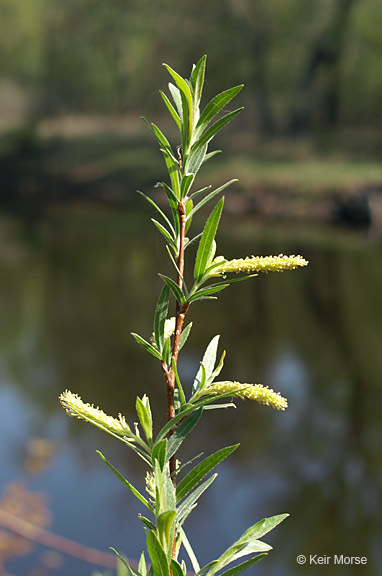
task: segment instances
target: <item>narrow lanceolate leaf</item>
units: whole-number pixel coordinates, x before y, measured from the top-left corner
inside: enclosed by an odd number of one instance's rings
[[[187,173],[183,175],[181,183],[181,198],[183,199],[186,197],[193,182],[195,177],[195,174],[191,173]]]
[[[189,143],[189,139],[191,135],[193,127],[193,122],[192,97],[190,87],[187,81],[183,78],[175,71],[171,67],[166,64],[164,64],[165,67],[170,74],[174,80],[180,92],[182,101],[183,119],[183,133],[185,137],[185,141],[181,143],[184,151],[186,150]]]
[[[224,203],[224,196],[217,204],[207,220],[199,245],[196,257],[194,271],[194,277],[197,282],[204,274],[209,262],[209,258],[221,215]]]
[[[180,337],[179,348],[179,350],[181,350],[187,341],[188,338],[192,327],[192,322],[190,322],[183,330]]]
[[[149,531],[147,534],[147,549],[151,559],[154,570],[155,576],[170,576],[170,572],[167,560],[167,557],[154,531]]]
[[[279,524],[289,516],[289,514],[282,514],[267,518],[266,518],[258,522],[247,530],[238,541],[243,543],[253,539],[258,539],[265,535],[275,528]]]
[[[205,163],[212,158],[218,154],[219,154],[223,151],[219,150],[215,150],[207,154],[206,155],[204,159],[204,163]]]
[[[138,517],[144,525],[144,526],[150,530],[156,530],[156,526],[148,519],[140,514],[139,513]]]
[[[189,512],[194,508],[197,501],[205,491],[212,483],[217,477],[217,472],[203,482],[196,488],[183,500],[179,506],[177,516],[179,525],[182,525],[183,522],[188,515]]]
[[[231,568],[224,572],[220,573],[220,576],[237,576],[248,569],[268,555],[267,553],[262,553],[244,562],[237,566]]]
[[[172,358],[172,365],[178,390],[174,390],[177,391],[179,395],[179,400],[182,407],[185,403],[186,405],[186,400],[184,392],[179,376],[177,368],[177,365],[174,358]]]
[[[202,365],[205,370],[205,380],[208,381],[214,369],[216,361],[218,345],[220,337],[220,335],[215,335],[209,343],[204,353],[201,365],[194,380],[192,389],[193,393],[194,393],[200,389],[201,381],[202,383],[203,370]]]
[[[195,104],[198,105],[200,101],[202,93],[204,82],[206,63],[207,58],[205,54],[198,62],[195,66],[192,72],[190,79],[190,83],[193,91],[194,99]]]
[[[167,449],[167,459],[171,458],[177,451],[185,439],[197,423],[202,415],[202,409],[199,409],[185,420],[180,425],[174,432],[168,440]]]
[[[163,548],[167,550],[169,546],[170,542],[170,534],[176,514],[175,510],[172,510],[161,513],[157,518],[157,527],[158,533],[160,537]],[[171,543],[171,550],[172,548],[172,541]]]
[[[179,116],[175,109],[166,95],[161,91],[160,90],[160,94],[165,104],[176,124],[179,130],[180,132],[181,130],[181,121]]]
[[[131,333],[132,335],[139,344],[147,351],[152,355],[161,361],[162,357],[159,351],[152,345],[137,334],[135,333]]]
[[[177,199],[180,200],[180,194],[179,173],[179,165],[177,161],[174,157],[169,151],[169,150],[165,148],[161,148],[160,150],[163,154],[171,182],[172,188]]]
[[[181,305],[185,304],[186,300],[185,296],[182,291],[176,283],[175,281],[165,275],[159,274],[159,275],[169,287],[173,293],[176,299]]]
[[[115,475],[133,494],[138,500],[142,503],[152,512],[154,512],[154,510],[150,503],[146,499],[139,491],[134,488],[130,482],[123,477],[120,473],[104,456],[100,451],[97,451],[101,458]]]
[[[227,284],[221,284],[217,286],[204,288],[199,290],[187,299],[189,303],[200,300],[204,299],[209,298],[214,294],[224,289],[229,286],[228,282]]]
[[[196,196],[204,193],[212,188],[212,185],[208,185],[210,186],[202,187],[204,188],[198,190],[194,192],[190,195],[190,198],[194,198]]]
[[[114,552],[123,566],[127,569],[128,573],[128,576],[141,576],[139,572],[129,565],[126,559],[121,556],[113,547],[110,547],[110,550]]]
[[[179,483],[176,490],[177,500],[178,502],[184,497],[215,467],[238,448],[239,444],[238,444],[221,449],[208,457],[199,464],[183,479]]]
[[[182,570],[181,566],[176,560],[172,559],[171,562],[171,568],[173,576],[185,576],[185,575]]]
[[[139,562],[138,569],[139,573],[140,571],[141,576],[146,576],[147,572],[147,567],[144,552],[142,552]]]
[[[208,144],[217,133],[225,126],[237,115],[242,111],[243,107],[239,108],[234,111],[229,113],[221,118],[205,131],[200,138],[196,141],[191,150],[191,154],[193,150],[197,150],[202,147]]]
[[[172,213],[173,216],[175,232],[176,232],[175,237],[178,237],[179,233],[179,227],[180,229],[179,221],[178,200],[173,191],[166,183],[162,183],[166,193]]]
[[[252,526],[231,546],[224,552],[213,566],[208,572],[208,576],[212,576],[218,572],[221,569],[235,560],[245,555],[260,552],[267,552],[272,548],[258,539],[265,535],[286,518],[289,514],[283,514],[273,517],[264,519]]]
[[[172,236],[170,232],[161,224],[159,222],[152,218],[151,220],[162,235],[168,243],[170,245],[174,248],[176,249],[176,245],[175,240]]]
[[[197,174],[205,159],[207,153],[207,149],[208,145],[206,144],[201,146],[197,146],[198,142],[196,142],[189,153],[186,157],[184,164],[184,170],[191,173]]]
[[[233,179],[218,188],[210,193],[202,199],[199,203],[195,205],[187,217],[190,218],[203,206],[226,188],[233,183],[238,181],[237,179]]]
[[[152,460],[154,466],[155,464],[155,460],[158,460],[160,466],[163,470],[166,460],[167,440],[168,439],[163,439],[162,441],[156,442],[153,448],[152,455]]]
[[[200,568],[198,561],[190,543],[183,528],[181,527],[176,527],[178,528],[181,535],[181,537],[182,543],[188,555],[195,573],[199,572]]]
[[[171,236],[175,237],[175,232],[173,227],[171,223],[167,217],[158,205],[148,196],[139,190],[136,191],[147,200],[158,212],[162,217],[166,223],[171,232]]]
[[[170,289],[166,284],[163,288],[159,297],[155,312],[154,321],[154,330],[155,342],[158,349],[162,354],[164,343],[164,335],[165,321],[166,321],[169,303]]]
[[[223,92],[219,94],[211,100],[202,113],[197,124],[196,129],[196,135],[200,135],[205,129],[215,116],[240,92],[244,85],[239,85]]]
[[[181,95],[179,90],[176,86],[171,83],[168,84],[169,90],[173,99],[179,115],[181,122],[183,122],[183,112]]]
[[[148,441],[149,445],[151,445],[153,430],[153,425],[151,413],[150,409],[145,400],[147,400],[147,396],[144,396],[142,400],[137,396],[136,403],[136,409],[139,420],[146,437]]]

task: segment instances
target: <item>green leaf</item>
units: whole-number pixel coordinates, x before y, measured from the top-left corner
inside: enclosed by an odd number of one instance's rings
[[[216,115],[221,110],[240,92],[244,85],[240,85],[229,89],[219,94],[212,99],[206,107],[202,113],[197,124],[196,129],[196,135],[201,134]]]
[[[207,154],[206,155],[204,159],[204,163],[205,163],[218,154],[219,154],[223,151],[219,150],[215,150]]]
[[[157,126],[153,123],[151,123],[151,126],[153,134],[155,135],[157,139],[159,144],[165,148],[169,153],[173,155],[172,149],[170,144],[169,142],[158,126]]]
[[[167,462],[162,470],[158,461],[156,460],[154,464],[154,471],[156,494],[156,514],[158,515],[169,510],[176,510],[176,499],[175,490],[169,475],[169,466]]]
[[[140,345],[153,356],[160,360],[162,359],[160,352],[151,344],[135,333],[131,333],[131,334]]]
[[[161,224],[156,220],[152,218],[151,219],[151,220],[162,235],[172,248],[176,251],[176,243],[174,238],[168,230]]]
[[[212,483],[217,477],[217,472],[204,481],[187,496],[181,503],[178,508],[178,515],[177,513],[178,525],[181,526],[188,515],[192,510],[195,506],[197,501],[205,491]]]
[[[200,569],[200,567],[195,554],[189,541],[184,530],[181,526],[177,527],[181,535],[182,543],[188,555],[192,565],[194,572],[197,573]]]
[[[140,514],[138,514],[138,517],[146,527],[150,530],[156,530],[156,526],[151,521]]]
[[[189,303],[200,300],[205,299],[229,286],[229,284],[220,284],[220,285],[213,287],[207,287],[199,290],[187,299]]]
[[[142,552],[139,562],[138,569],[140,573],[142,576],[146,576],[147,572],[147,567],[144,552]]]
[[[201,238],[202,234],[203,233],[200,233],[191,239],[191,240],[187,238],[185,240],[185,249],[195,242]]]
[[[168,83],[168,87],[170,91],[171,95],[173,99],[179,115],[181,122],[183,122],[183,111],[181,95],[179,90],[176,86],[171,83]]]
[[[171,568],[173,576],[185,576],[185,574],[184,574],[181,566],[176,560],[172,559],[171,562]]]
[[[198,62],[193,69],[190,79],[190,83],[193,91],[195,107],[198,107],[201,98],[204,82],[206,63],[207,56],[205,54]]]
[[[194,173],[195,177],[201,167],[205,160],[208,144],[197,146],[198,142],[196,142],[191,150],[185,158],[184,166],[184,170],[190,173]]]
[[[176,514],[175,510],[171,510],[161,513],[157,518],[157,529],[161,543],[163,548],[171,551],[173,543],[170,538],[170,536]]]
[[[180,195],[179,172],[179,165],[177,161],[171,153],[165,148],[161,148],[160,151],[162,152],[170,178],[172,186],[173,191],[175,195],[178,200],[180,199]]]
[[[182,178],[181,183],[181,199],[185,199],[187,195],[190,188],[191,187],[195,177],[195,174],[191,173],[185,173]]]
[[[207,384],[211,384],[220,373],[224,365],[224,360],[226,353],[227,352],[223,351],[218,365],[214,370],[210,376],[208,378]]]
[[[191,153],[196,151],[208,144],[219,131],[230,122],[232,121],[234,117],[238,115],[243,109],[243,107],[227,114],[221,118],[205,131],[201,137],[197,140],[191,149]]]
[[[196,411],[181,423],[179,427],[175,429],[172,435],[168,440],[167,449],[167,459],[170,459],[177,451],[185,439],[192,430],[199,420],[202,414],[202,409]]]
[[[113,547],[110,547],[110,551],[111,550],[115,553],[118,558],[118,559],[127,570],[129,576],[141,576],[139,572],[129,565],[126,559],[121,556]]]
[[[97,451],[101,458],[115,475],[133,494],[138,500],[142,503],[152,512],[154,512],[154,510],[150,503],[146,499],[143,495],[141,495],[139,491],[134,488],[130,482],[123,477],[120,473],[104,456],[100,451]]]
[[[179,376],[177,368],[177,365],[174,358],[172,360],[172,365],[178,389],[179,395],[180,405],[183,406],[186,402],[186,400],[184,392]]]
[[[159,274],[159,275],[169,287],[173,293],[177,301],[182,305],[186,304],[186,300],[185,296],[182,291],[176,283],[175,281],[165,275]]]
[[[158,205],[148,196],[139,190],[136,191],[149,202],[159,213],[163,218],[167,224],[171,232],[171,236],[175,238],[175,231],[171,223],[167,217]]]
[[[174,222],[175,234],[176,239],[179,235],[180,226],[179,221],[179,217],[178,204],[179,202],[172,189],[165,183],[161,183],[166,193],[168,200],[172,213]]]
[[[173,418],[165,424],[157,435],[156,442],[158,442],[167,436],[171,429],[180,421],[190,414],[194,412],[203,405],[202,400],[199,401],[194,404],[188,403],[183,406],[181,411]],[[217,395],[213,398],[203,400],[208,400],[204,403],[212,402],[219,398],[219,396],[227,397],[228,395],[232,397],[232,393],[228,394],[226,393],[223,395]]]
[[[169,366],[171,359],[171,353],[172,349],[171,340],[172,339],[168,338],[165,341],[164,348],[163,346],[163,351],[162,355],[163,361],[167,366]]]
[[[203,356],[202,363],[205,369],[206,375],[206,381],[208,381],[210,377],[213,372],[215,366],[220,335],[216,335],[209,343],[207,347]],[[192,389],[193,394],[199,390],[201,386],[202,377],[204,368],[200,367],[195,378]]]
[[[137,396],[136,403],[136,409],[138,417],[147,440],[151,445],[152,437],[152,421],[151,414],[148,410],[144,402]]]
[[[171,103],[166,94],[161,91],[159,91],[162,98],[165,104],[176,124],[180,132],[181,132],[181,120],[178,114]]]
[[[196,204],[188,215],[188,218],[190,218],[203,206],[226,188],[233,183],[238,181],[237,179],[233,179],[216,189],[206,196],[197,204]]]
[[[155,576],[170,576],[170,572],[167,560],[167,557],[154,531],[148,531],[147,536],[147,549],[151,559],[154,572]]]
[[[190,218],[189,215],[193,208],[193,200],[191,199],[189,199],[186,204],[185,207],[186,221],[185,228],[185,232],[187,235],[188,230],[190,227],[192,220],[192,215]]]
[[[256,539],[260,538],[272,530],[290,515],[288,514],[282,514],[267,518],[266,518],[258,522],[247,530],[244,533],[239,540],[241,542],[246,542],[252,539]]]
[[[207,267],[211,250],[218,226],[224,203],[224,196],[214,208],[209,217],[204,228],[197,252],[194,270],[194,277],[197,282],[203,275]]]
[[[226,447],[216,452],[201,462],[183,479],[179,483],[176,490],[177,501],[179,501],[184,497],[215,467],[238,448],[239,444],[237,444],[232,446]]]
[[[265,518],[251,527],[231,546],[221,555],[214,565],[208,572],[208,576],[212,576],[221,569],[235,560],[245,555],[260,552],[266,552],[272,548],[258,539],[265,535],[286,518],[289,514],[283,514],[269,518]]]
[[[185,344],[189,336],[192,326],[193,323],[191,321],[183,330],[180,337],[179,348],[179,350],[181,350]]]
[[[155,463],[155,459],[156,461],[157,459],[162,470],[163,469],[167,460],[166,458],[167,444],[167,439],[163,439],[162,441],[156,442],[153,448],[152,454],[152,458],[153,466]]]
[[[169,300],[170,292],[169,287],[165,284],[163,287],[159,297],[155,312],[154,319],[154,328],[155,342],[158,349],[161,353],[163,352],[164,340],[164,333],[165,323],[167,316],[169,304]]]
[[[254,564],[258,562],[268,555],[267,553],[262,553],[244,562],[237,566],[233,567],[226,571],[221,573],[220,576],[237,576],[254,565]]]
[[[183,151],[186,152],[192,132],[193,128],[193,117],[192,97],[190,87],[187,81],[183,78],[175,71],[171,67],[166,64],[164,64],[165,67],[170,74],[174,80],[180,92],[182,101],[183,119],[182,117],[184,141],[183,140],[182,144]]]
[[[210,186],[202,187],[204,188],[198,190],[194,192],[190,195],[190,198],[194,198],[196,196],[204,193],[212,188],[212,185],[208,185]]]

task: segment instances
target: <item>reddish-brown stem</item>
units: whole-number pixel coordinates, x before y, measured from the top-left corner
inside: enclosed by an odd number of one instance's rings
[[[182,307],[177,301],[176,310],[176,317],[175,332],[172,353],[172,364],[167,369],[162,363],[162,368],[165,373],[167,391],[168,421],[174,418],[175,414],[174,398],[175,382],[175,374],[173,364],[177,365],[179,350],[181,332],[185,316],[189,307],[188,304]],[[178,254],[177,266],[178,265],[177,284],[181,290],[183,286],[184,260],[184,247],[185,239],[186,217],[185,207],[183,203],[179,201],[178,206],[179,220],[180,226]],[[176,486],[176,454],[170,460],[170,472],[174,486]]]
[[[176,303],[176,315],[175,330],[170,367],[163,362],[161,364],[165,379],[167,396],[168,421],[171,421],[175,416],[174,394],[175,388],[175,376],[174,365],[177,365],[180,343],[180,339],[185,316],[189,308],[189,304],[181,306],[180,302]],[[178,268],[177,285],[181,290],[183,287],[184,261],[185,228],[186,230],[186,216],[185,207],[183,203],[179,201],[178,208],[180,228],[178,254],[177,264]],[[176,490],[176,453],[171,458],[169,464],[170,474],[174,488]],[[172,557],[176,559],[176,537],[174,534],[174,540],[173,544]],[[169,436],[173,433],[174,429],[170,429]]]

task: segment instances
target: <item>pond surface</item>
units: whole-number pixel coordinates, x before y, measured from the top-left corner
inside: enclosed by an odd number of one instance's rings
[[[300,253],[311,261],[307,269],[280,274],[268,274],[225,290],[216,302],[199,303],[189,312],[194,326],[179,367],[186,387],[190,386],[207,343],[216,334],[221,334],[221,351],[228,350],[223,378],[266,384],[289,398],[289,409],[282,414],[249,402],[237,402],[237,410],[214,411],[203,417],[198,432],[190,437],[179,459],[204,451],[207,455],[220,447],[240,441],[241,447],[220,466],[219,476],[187,523],[189,537],[203,565],[215,557],[250,525],[264,517],[288,511],[291,516],[266,539],[276,549],[252,570],[254,574],[282,576],[319,573],[376,575],[382,565],[381,488],[382,462],[381,376],[382,372],[382,254],[381,247],[365,238],[294,229],[268,230],[238,218],[224,219],[218,239],[218,252],[230,257],[258,254]],[[95,450],[100,449],[141,491],[144,469],[140,461],[115,440],[87,424],[67,417],[58,402],[59,393],[67,387],[114,416],[120,411],[133,421],[135,396],[149,393],[158,427],[164,422],[166,411],[162,377],[158,364],[140,349],[129,334],[133,331],[150,337],[153,308],[161,285],[156,272],[171,274],[159,236],[147,223],[147,214],[112,212],[91,207],[55,211],[34,225],[3,215],[0,220],[0,499],[14,497],[27,520],[35,504],[41,527],[75,542],[107,552],[110,545],[136,560],[145,544],[142,526],[137,517],[142,508],[102,463]],[[91,576],[97,567],[36,543],[28,548],[20,541],[12,557],[5,554],[7,533],[0,529],[0,549],[7,572],[16,576]],[[300,554],[367,556],[367,566],[299,567],[295,558]]]

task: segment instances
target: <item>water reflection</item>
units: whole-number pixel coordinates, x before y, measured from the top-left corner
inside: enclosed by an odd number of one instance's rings
[[[361,573],[373,575],[382,561],[379,543],[381,536],[381,421],[380,417],[382,358],[380,354],[382,308],[380,304],[382,277],[380,248],[365,241],[327,239],[315,241],[309,236],[257,230],[243,222],[231,221],[221,231],[218,250],[230,257],[252,253],[301,253],[312,261],[307,271],[269,275],[227,290],[216,303],[202,303],[191,312],[195,324],[180,369],[188,385],[197,370],[201,352],[214,334],[221,333],[221,348],[229,350],[223,375],[243,381],[264,382],[288,397],[290,408],[282,414],[244,403],[236,410],[202,420],[199,436],[191,437],[182,459],[201,450],[200,438],[208,439],[206,453],[240,439],[242,447],[223,466],[209,497],[189,521],[190,539],[200,553],[201,562],[208,562],[257,518],[287,511],[292,516],[269,540],[278,550],[258,566],[256,574],[295,575],[315,572],[313,567],[297,567],[295,559],[299,553],[366,555],[369,561]],[[0,225],[0,424],[1,488],[23,477],[31,490],[48,492],[53,532],[104,551],[111,544],[135,559],[145,542],[136,516],[141,509],[98,459],[94,449],[100,449],[139,485],[144,467],[117,442],[83,423],[67,418],[58,404],[57,395],[67,387],[113,414],[121,410],[132,420],[136,393],[150,392],[159,425],[165,420],[162,376],[154,360],[150,362],[130,336],[131,330],[150,336],[153,307],[160,284],[155,272],[160,268],[169,273],[161,241],[138,214],[121,214],[86,209],[61,211],[32,229],[3,216]],[[91,575],[93,567],[67,558],[53,570],[41,568],[43,550],[37,547],[32,555],[6,562],[9,573],[26,576],[39,567],[41,573]],[[31,439],[51,447],[50,460],[35,461],[31,469]],[[351,574],[349,567],[337,567],[336,574]],[[227,489],[231,498],[222,497]]]

